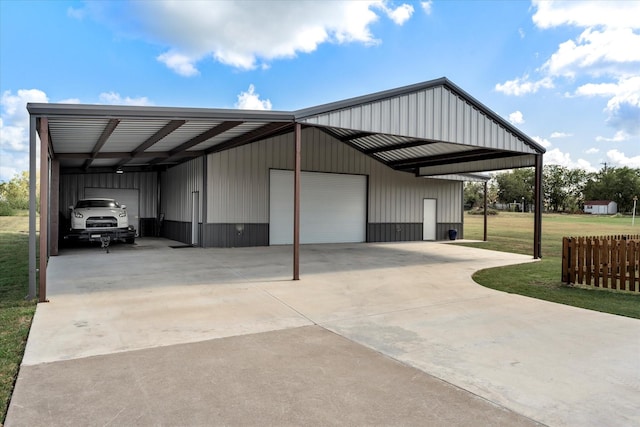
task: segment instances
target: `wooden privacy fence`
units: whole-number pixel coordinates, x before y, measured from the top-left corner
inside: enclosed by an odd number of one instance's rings
[[[640,235],[619,235],[615,236],[563,237],[562,268],[562,279],[563,283],[580,284],[595,287],[636,292],[640,292]]]

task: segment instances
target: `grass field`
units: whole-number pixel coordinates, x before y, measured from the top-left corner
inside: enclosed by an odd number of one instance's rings
[[[544,214],[542,228],[542,258],[541,262],[483,270],[476,273],[473,279],[482,285],[495,289],[574,306],[631,317],[640,318],[640,295],[617,293],[608,291],[583,289],[566,286],[561,281],[561,268],[562,236],[573,236],[627,234],[640,234],[640,220],[633,228],[629,217],[578,215]],[[533,255],[533,214],[526,214],[501,212],[497,215],[488,217],[488,242],[464,244],[468,246]],[[465,214],[465,239],[480,240],[483,236],[483,217],[479,215],[471,215]]]
[[[28,333],[35,310],[35,302],[25,301],[25,297],[28,293],[28,215],[10,217],[0,216],[0,365],[0,420],[4,421],[12,389],[23,355]]]

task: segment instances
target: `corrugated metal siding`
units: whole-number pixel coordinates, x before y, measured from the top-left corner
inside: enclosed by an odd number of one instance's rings
[[[203,181],[203,158],[198,158],[171,168],[161,174],[161,211],[164,215],[165,221],[179,221],[191,223],[192,198],[192,194],[195,190],[199,192],[199,204],[201,211],[198,215],[202,222]]]
[[[439,86],[412,93],[309,117],[300,121],[305,123],[371,132],[413,137],[495,149],[515,151],[534,154],[535,150],[518,137],[500,125],[477,108],[446,88]]]
[[[68,218],[68,206],[74,204],[77,200],[85,197],[84,191],[86,187],[93,188],[139,189],[139,214],[140,218],[157,218],[157,172],[135,172],[121,174],[110,173],[96,174],[68,174],[60,176],[60,192],[59,196],[60,204],[60,209],[65,212],[64,216]]]
[[[461,182],[418,178],[409,174],[395,171],[313,127],[303,130],[302,143],[302,170],[307,171],[342,173],[369,175],[368,222],[393,223],[422,223],[422,198],[435,198],[439,200],[437,222],[460,222],[462,217]],[[207,160],[208,170],[208,223],[269,223],[269,169],[293,169],[293,134],[287,134],[235,149],[209,155]]]

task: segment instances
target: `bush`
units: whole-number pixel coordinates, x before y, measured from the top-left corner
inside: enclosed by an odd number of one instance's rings
[[[16,211],[15,210],[8,202],[4,201],[0,201],[0,216],[14,216]]]
[[[473,215],[484,215],[484,209],[482,208],[475,208],[469,211],[468,210],[468,214]],[[487,215],[498,215],[498,211],[495,209],[489,208],[487,211]]]

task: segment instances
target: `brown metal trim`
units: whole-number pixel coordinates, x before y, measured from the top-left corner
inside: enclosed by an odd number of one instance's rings
[[[150,137],[144,142],[133,150],[131,151],[130,156],[124,158],[114,166],[115,169],[119,169],[131,160],[131,158],[135,158],[145,155],[144,151],[146,150],[173,132],[186,123],[186,120],[172,120]]]
[[[542,198],[542,189],[543,167],[543,158],[542,154],[535,155],[535,178],[534,201],[534,242],[533,255],[534,259],[538,259],[542,258],[541,248],[542,230],[542,211],[543,207]]]
[[[371,136],[376,135],[376,133],[370,132],[358,132],[350,135],[340,136],[336,138],[343,142],[347,142],[352,141],[356,139],[365,138]]]
[[[392,151],[402,149],[408,148],[419,147],[439,143],[438,141],[424,140],[416,140],[395,144],[382,146],[364,150],[363,152],[368,155],[374,154],[376,153]]]
[[[40,225],[39,248],[39,302],[46,302],[46,287],[48,251],[48,238],[49,208],[49,160],[50,158],[48,148],[49,145],[48,118],[40,118],[40,131],[39,133],[41,142],[40,147],[41,152],[40,167]]]
[[[295,143],[294,152],[294,219],[293,242],[293,280],[299,280],[299,266],[300,262],[299,258],[300,242],[300,196],[301,184],[300,180],[301,174],[301,127],[300,123],[295,123],[294,130],[294,139]]]
[[[209,148],[210,149],[205,150],[205,154],[210,154],[234,148],[254,142],[258,140],[263,139],[283,133],[292,126],[292,122],[272,122],[261,127]]]
[[[487,213],[488,203],[488,185],[486,180],[484,183],[484,228],[483,241],[487,241],[488,239],[487,233],[488,227],[487,219],[488,217]]]
[[[192,147],[210,139],[227,131],[243,123],[242,121],[225,121],[220,124],[185,142],[171,150],[170,151],[170,157],[176,156]]]
[[[110,119],[96,143],[92,151],[89,159],[85,163],[84,168],[85,170],[89,168],[93,160],[103,147],[120,122],[120,119]]]
[[[139,153],[143,152],[159,141],[167,136],[173,132],[186,123],[186,120],[172,120],[150,137],[143,143],[134,149],[131,153],[133,157],[136,157]]]
[[[462,163],[512,157],[517,157],[523,154],[512,152],[497,151],[484,149],[473,150],[448,154],[432,156],[427,156],[418,158],[394,161],[388,163],[389,166],[395,169],[412,171],[424,167],[438,166],[455,163]]]

